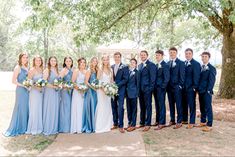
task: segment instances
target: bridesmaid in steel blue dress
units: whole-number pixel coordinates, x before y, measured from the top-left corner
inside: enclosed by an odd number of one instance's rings
[[[48,67],[44,72],[44,79],[48,81],[48,83],[46,87],[44,92],[43,109],[43,134],[46,135],[50,135],[57,134],[58,132],[59,111],[59,100],[60,92],[58,89],[58,87],[53,84],[55,79],[59,79],[58,72],[58,66],[56,57],[53,56],[49,58],[48,63]]]
[[[97,79],[98,65],[98,59],[95,57],[93,57],[90,62],[90,70],[87,71],[85,78],[85,83],[90,87],[86,93],[85,94],[84,98],[84,102],[82,128],[82,132],[89,133],[91,133],[95,131],[95,114],[97,102],[97,95],[96,91],[89,85]]]
[[[34,135],[42,133],[43,129],[42,120],[42,112],[43,96],[42,89],[39,87],[33,86],[30,91],[29,96],[29,118],[27,130],[26,134],[32,134]],[[28,78],[33,80],[33,82],[37,82],[38,80],[43,78],[43,61],[41,57],[40,56],[36,56],[33,60],[33,67],[29,72],[29,76]]]
[[[59,132],[64,133],[68,133],[70,132],[71,114],[71,106],[72,94],[72,90],[69,90],[65,88],[63,88],[62,92],[61,90],[61,95],[59,117]],[[60,76],[63,80],[63,82],[68,83],[72,82],[71,81],[72,76],[73,72],[72,69],[73,65],[73,61],[71,57],[65,57],[64,59],[63,68],[61,72],[60,71]]]
[[[12,82],[17,85],[16,90],[15,104],[11,120],[9,128],[7,130],[4,135],[7,136],[15,136],[26,133],[28,123],[29,107],[29,103],[28,105],[29,99],[29,93],[27,88],[22,85],[23,81],[26,80],[28,72],[27,66],[28,64],[28,56],[26,53],[22,53],[19,55],[19,59],[18,64],[15,68],[13,74]]]

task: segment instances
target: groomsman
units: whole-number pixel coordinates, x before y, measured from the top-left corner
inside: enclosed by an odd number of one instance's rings
[[[182,127],[182,90],[184,86],[185,74],[185,66],[184,62],[177,58],[177,49],[174,47],[173,47],[169,49],[170,60],[168,63],[170,67],[170,80],[168,84],[167,91],[169,104],[170,112],[170,122],[168,126],[175,125],[174,128],[175,129]],[[177,125],[175,122],[175,105],[176,103],[177,115]]]
[[[182,99],[183,115],[183,119],[182,123],[184,124],[188,124],[188,110],[189,108],[190,116],[189,125],[185,128],[191,129],[195,126],[196,108],[196,104],[195,100],[196,96],[196,92],[198,89],[199,80],[200,76],[201,68],[200,63],[193,59],[193,50],[189,48],[185,50],[185,59],[186,57],[185,66],[185,80]]]
[[[156,60],[157,60],[156,69],[156,77],[154,93],[155,102],[156,114],[156,124],[159,126],[153,130],[159,130],[165,127],[166,121],[166,113],[165,100],[167,84],[168,84],[170,78],[169,65],[163,60],[164,52],[161,50],[159,50],[155,52]]]
[[[211,56],[209,52],[203,52],[201,55],[201,57],[203,64],[201,69],[199,85],[198,90],[199,94],[199,98],[201,117],[201,122],[199,126],[200,127],[204,127],[202,131],[208,132],[212,130],[213,117],[212,104],[213,87],[214,87],[216,76],[216,68],[209,63],[210,56]]]
[[[133,58],[130,61],[129,74],[129,78],[127,84],[126,93],[127,91],[127,96],[126,100],[127,104],[127,110],[128,122],[128,126],[127,131],[129,132],[134,131],[136,126],[137,108],[137,100],[139,92],[139,76],[137,68],[136,70],[137,64],[137,60]]]
[[[112,101],[112,109],[113,119],[114,125],[112,129],[116,129],[119,128],[119,130],[122,134],[123,133],[125,132],[123,128],[124,124],[123,122],[124,116],[124,101],[126,88],[126,84],[128,80],[128,67],[121,62],[121,58],[122,56],[120,52],[116,52],[115,54],[114,52],[114,58],[115,64],[111,66],[111,67],[113,71],[113,76],[114,80],[118,87],[118,96],[115,96],[114,99],[110,100]]]
[[[140,92],[139,96],[140,106],[140,124],[139,128],[144,127],[143,131],[147,131],[150,129],[152,116],[152,93],[154,89],[155,82],[156,76],[156,68],[155,64],[149,61],[148,58],[148,52],[145,50],[144,50],[140,52],[140,58],[142,62],[138,67],[139,71],[140,79]]]

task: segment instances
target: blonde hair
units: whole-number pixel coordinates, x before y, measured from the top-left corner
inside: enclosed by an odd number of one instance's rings
[[[90,68],[91,72],[93,72],[97,73],[99,69],[98,58],[96,57],[92,57],[90,61]],[[94,67],[92,63],[96,58],[97,62],[97,65]]]
[[[104,68],[103,59],[107,57],[109,61],[109,56],[108,55],[104,55],[104,57],[103,55],[101,59],[102,61],[101,69],[103,70]],[[110,64],[110,61],[107,66],[110,73],[112,72]]]

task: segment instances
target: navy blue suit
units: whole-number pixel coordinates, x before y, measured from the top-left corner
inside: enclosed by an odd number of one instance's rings
[[[188,108],[190,111],[190,124],[195,124],[196,110],[196,101],[195,103],[196,95],[196,91],[198,90],[198,86],[200,77],[201,68],[200,63],[193,59],[191,61],[187,63],[187,61],[184,63],[186,63],[185,72],[185,80],[184,87],[182,95],[183,95],[182,98],[183,116],[183,120],[184,122],[188,122]]]
[[[203,65],[201,71],[200,75],[200,79],[198,89],[199,95],[199,99],[201,115],[201,123],[206,123],[206,118],[207,120],[207,126],[212,126],[213,120],[212,101],[213,88],[215,83],[216,75],[216,68],[209,63],[208,64],[208,65],[204,67]]]
[[[134,71],[129,70],[129,76],[126,89],[126,93],[127,97],[126,101],[127,103],[127,110],[128,122],[128,126],[134,127],[136,126],[137,108],[137,100],[139,93],[139,77],[138,70],[136,69],[132,70]]]
[[[152,112],[152,91],[153,93],[156,77],[156,65],[148,60],[145,63],[145,64],[142,63],[138,66],[140,78],[140,92],[139,96],[140,108],[140,125],[142,125],[151,126]]]
[[[164,61],[163,61],[159,64],[161,65],[160,67],[157,63],[156,78],[154,93],[155,104],[156,112],[156,123],[160,124],[161,125],[165,125],[166,121],[166,111],[165,102],[166,90],[170,77],[169,65]]]
[[[170,67],[170,80],[168,84],[167,90],[169,103],[170,113],[171,122],[175,123],[175,105],[176,103],[177,115],[177,123],[181,123],[182,121],[182,90],[184,86],[185,76],[185,63],[177,58],[176,58],[175,62],[169,61],[168,63]]]
[[[112,65],[111,67],[113,70],[113,76],[114,80],[118,87],[118,96],[115,96],[114,99],[111,100],[112,104],[112,108],[113,118],[114,126],[118,126],[119,128],[123,128],[124,110],[124,101],[126,88],[126,84],[128,80],[128,67],[125,65],[121,63],[120,62],[119,68],[115,77],[114,70],[115,65]]]

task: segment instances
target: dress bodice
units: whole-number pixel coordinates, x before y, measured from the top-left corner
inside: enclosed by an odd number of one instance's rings
[[[111,81],[111,74],[107,74],[104,72],[103,72],[100,79],[100,82],[106,83],[110,83]]]
[[[92,72],[89,79],[89,83],[93,83],[91,82],[97,79],[97,76],[95,72]]]
[[[48,83],[53,84],[54,80],[59,78],[58,77],[56,74],[52,69],[50,72],[50,74],[48,79]]]
[[[78,84],[84,83],[85,79],[85,74],[81,73],[83,72],[78,71],[78,76],[76,82]]]
[[[71,69],[69,69],[68,72],[63,78],[64,81],[67,82],[71,81],[72,75],[73,73]]]
[[[28,75],[28,71],[26,69],[22,68],[20,68],[20,73],[19,73],[17,78],[17,82],[22,83],[23,83],[24,79],[25,81]]]

